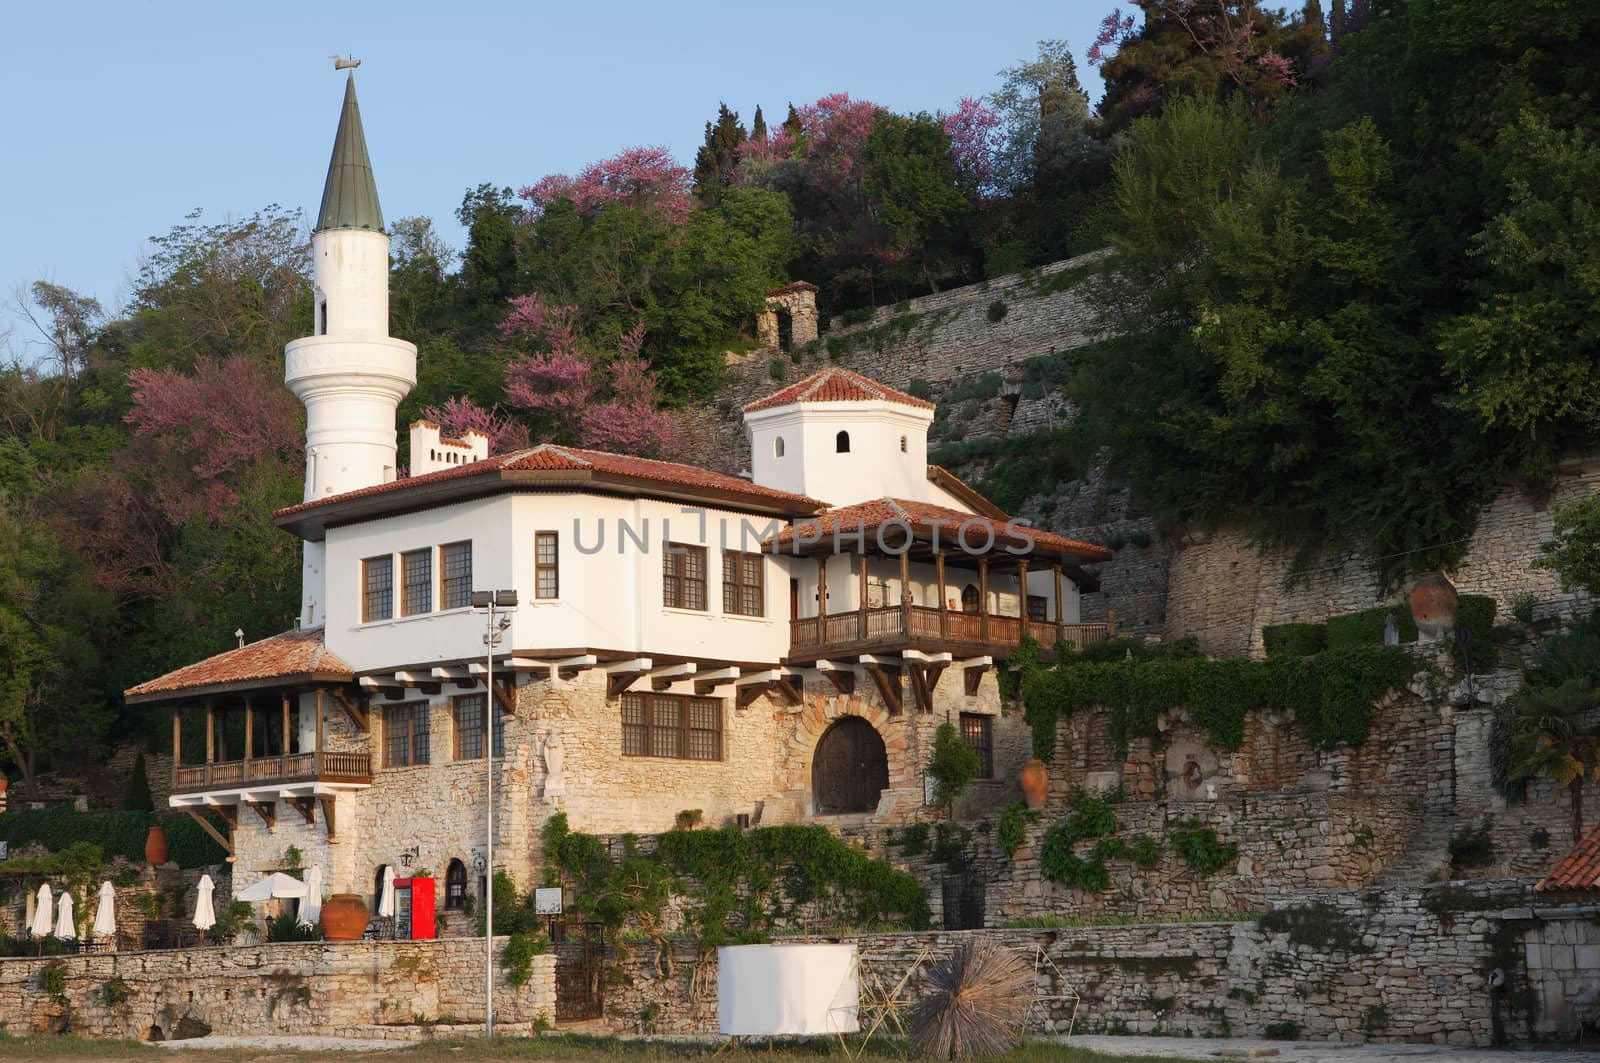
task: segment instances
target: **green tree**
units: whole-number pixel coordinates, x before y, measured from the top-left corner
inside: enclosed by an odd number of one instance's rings
[[[694,191],[706,203],[715,205],[732,183],[738,160],[738,149],[749,137],[737,113],[730,111],[723,102],[719,107],[717,120],[706,123],[704,141],[697,153],[694,168]]]
[[[1556,572],[1565,591],[1581,588],[1594,593],[1600,592],[1600,495],[1555,508],[1553,516],[1554,539],[1541,544],[1542,556],[1533,562],[1533,567]]]
[[[1585,781],[1600,781],[1600,727],[1590,722],[1600,705],[1600,695],[1590,677],[1570,679],[1555,687],[1526,687],[1515,704],[1512,777],[1520,779],[1547,777],[1568,790],[1573,844],[1577,845],[1583,838],[1584,812],[1583,802]]]
[[[153,811],[154,806],[148,779],[146,760],[142,750],[136,757],[133,768],[124,788],[122,806],[125,811]]]
[[[924,112],[907,118],[879,111],[862,157],[865,168],[862,187],[870,198],[879,217],[907,252],[921,278],[930,290],[937,291],[941,257],[949,268],[963,224],[971,212],[971,202],[964,190],[951,151],[950,138],[938,121]]]
[[[936,731],[932,751],[925,770],[935,783],[935,805],[948,813],[956,799],[977,776],[980,766],[976,753],[960,736],[953,724],[947,722],[940,725]]]

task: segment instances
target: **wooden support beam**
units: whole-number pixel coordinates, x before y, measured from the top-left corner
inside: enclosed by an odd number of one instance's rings
[[[184,811],[231,856],[234,855],[234,848],[230,837],[226,837],[214,827],[210,820],[193,808],[185,807]]]
[[[926,714],[932,712],[932,701],[931,692],[927,683],[926,666],[918,662],[907,661],[905,671],[909,677],[913,700],[919,712]]]
[[[365,698],[356,696],[342,687],[336,687],[331,690],[334,697],[344,709],[355,727],[363,734],[370,734],[370,718],[368,706]]]
[[[228,825],[231,831],[237,828],[238,818],[238,810],[236,806],[219,803],[210,807],[220,815]]]
[[[741,670],[737,667],[732,666],[695,673],[694,690],[696,695],[704,697],[712,694],[716,687],[730,683],[739,678]]]
[[[790,705],[799,705],[803,698],[802,690],[792,677],[779,676],[757,683],[736,683],[736,707],[740,709],[746,708],[765,693],[775,695]]]
[[[266,802],[244,801],[245,805],[258,815],[269,830],[275,828],[276,816],[276,802]]]
[[[820,660],[814,663],[822,677],[830,682],[842,696],[854,694],[856,674],[852,667],[839,664],[835,662],[826,660]]]
[[[306,824],[315,825],[315,815],[316,799],[312,797],[295,797],[291,796],[283,798],[288,805],[301,814]]]
[[[902,681],[899,670],[887,669],[876,661],[866,662],[867,669],[890,715],[897,716],[902,714],[904,710]]]
[[[514,679],[497,679],[493,683],[492,692],[495,702],[503,714],[510,715],[515,713],[516,697],[514,683]]]
[[[697,665],[691,661],[653,668],[649,673],[649,679],[653,688],[657,690],[664,690],[676,680],[687,678],[696,674],[697,670]]]
[[[641,657],[605,665],[601,669],[607,676],[607,699],[613,699],[619,696],[642,674],[650,670],[653,664],[652,659]]]
[[[964,693],[968,696],[976,696],[983,673],[993,666],[993,658],[989,656],[981,656],[954,661],[952,666],[962,670],[964,678]]]
[[[334,795],[322,795],[317,799],[321,806],[327,833],[327,837],[330,842],[336,840],[336,826],[335,813],[336,803]]]
[[[429,673],[403,670],[393,673],[394,684],[403,689],[409,687],[431,696],[441,694],[442,684]]]

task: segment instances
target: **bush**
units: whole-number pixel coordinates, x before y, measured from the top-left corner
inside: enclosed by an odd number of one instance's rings
[[[1328,649],[1346,649],[1354,647],[1383,645],[1385,628],[1389,617],[1395,617],[1400,643],[1414,643],[1418,637],[1416,624],[1406,603],[1368,609],[1329,618],[1326,625]]]
[[[787,364],[785,360],[781,358],[776,358],[771,360],[769,371],[770,378],[774,381],[780,381],[784,380],[787,368]]]
[[[1008,308],[1006,304],[1003,300],[997,299],[990,303],[987,312],[987,317],[990,323],[998,323],[1004,319],[1008,312]]]
[[[1518,621],[1524,624],[1532,624],[1538,601],[1537,596],[1531,593],[1522,593],[1512,599],[1511,610],[1513,617]]]
[[[1197,822],[1191,819],[1183,823],[1169,834],[1173,850],[1184,857],[1190,868],[1198,874],[1209,875],[1232,863],[1238,856],[1238,843],[1222,843],[1214,828],[1200,826]]]
[[[123,810],[136,811],[152,812],[154,807],[148,780],[145,754],[141,751],[137,756],[131,773],[124,790],[123,799]]]
[[[976,753],[961,737],[953,724],[947,722],[940,725],[936,732],[932,752],[925,771],[935,782],[935,805],[946,810],[977,775],[981,767]]]
[[[1129,541],[1136,547],[1140,549],[1146,549],[1152,544],[1153,540],[1151,533],[1142,527],[1131,532],[1129,536]]]
[[[120,855],[132,861],[143,861],[145,841],[150,825],[162,825],[168,839],[170,858],[185,869],[223,863],[227,853],[189,817],[168,818],[141,811],[82,813],[66,805],[52,808],[9,812],[0,817],[0,836],[14,851],[36,841],[55,853],[63,851],[76,841],[92,842],[100,847],[108,858]],[[221,832],[226,833],[226,825],[218,817],[210,816],[213,825]]]
[[[1263,639],[1268,657],[1304,657],[1319,653],[1328,648],[1329,632],[1327,625],[1308,623],[1289,623],[1278,625],[1270,625],[1263,628]]]
[[[1027,824],[1038,820],[1039,812],[1029,809],[1025,803],[1019,801],[1009,805],[1001,812],[997,833],[998,844],[1008,858],[1013,857],[1025,838]]]
[[[932,397],[932,387],[930,382],[923,378],[912,378],[907,387],[907,393],[917,398],[930,401]]]
[[[1496,850],[1488,822],[1483,822],[1478,827],[1459,831],[1452,834],[1448,844],[1451,871],[1455,875],[1464,869],[1492,866],[1495,862]]]

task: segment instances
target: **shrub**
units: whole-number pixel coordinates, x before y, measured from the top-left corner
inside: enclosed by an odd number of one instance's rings
[[[1126,541],[1122,535],[1116,531],[1104,537],[1103,545],[1113,552],[1120,551],[1124,546]]]
[[[981,767],[975,752],[960,736],[953,724],[947,722],[940,725],[936,732],[932,751],[926,770],[935,783],[935,805],[946,810],[977,775]]]
[[[1301,1030],[1299,1023],[1289,1020],[1266,1024],[1263,1028],[1263,1038],[1271,1040],[1280,1040],[1291,1041],[1299,1039]]]
[[[787,366],[785,359],[779,358],[775,358],[770,361],[769,372],[770,378],[774,381],[780,381],[784,380],[786,374]]]
[[[1414,643],[1419,635],[1407,604],[1393,604],[1330,617],[1326,624],[1328,649],[1346,649],[1354,647],[1383,645],[1385,628],[1389,617],[1393,616],[1396,622],[1400,643]]]
[[[1152,544],[1153,540],[1151,533],[1147,529],[1139,528],[1131,532],[1128,538],[1131,543],[1136,547],[1140,549],[1146,549]]]
[[[1164,851],[1164,847],[1159,839],[1147,836],[1139,836],[1134,841],[1132,854],[1135,861],[1141,868],[1152,868],[1160,865]]]
[[[848,326],[864,323],[872,318],[874,307],[857,307],[842,312],[840,316],[842,325]]]
[[[1169,833],[1173,850],[1184,857],[1191,869],[1202,875],[1209,875],[1232,863],[1238,856],[1238,843],[1222,843],[1214,828],[1201,826],[1191,818]]]
[[[1328,648],[1329,632],[1327,625],[1308,623],[1289,623],[1263,627],[1263,639],[1268,657],[1304,657],[1319,653]]]
[[[533,956],[545,954],[548,947],[548,940],[542,929],[531,933],[521,932],[510,935],[501,955],[507,983],[515,987],[520,987],[526,984],[530,977]]]
[[[141,751],[136,757],[132,771],[124,789],[123,800],[123,810],[151,812],[154,808],[147,772],[145,754]]]
[[[907,387],[907,393],[919,399],[930,400],[932,396],[932,387],[929,381],[923,378],[912,378]]]
[[[1069,815],[1046,831],[1040,850],[1040,873],[1047,880],[1089,892],[1103,890],[1109,886],[1109,873],[1104,864],[1104,859],[1131,853],[1126,846],[1098,846],[1085,859],[1074,851],[1079,842],[1091,838],[1107,838],[1118,830],[1119,824],[1108,802],[1093,795],[1079,794]]]
[[[1513,598],[1511,602],[1511,611],[1514,618],[1525,625],[1533,622],[1535,610],[1538,603],[1538,597],[1531,593],[1522,593]]]
[[[926,853],[929,848],[929,825],[925,823],[918,823],[905,827],[898,840],[898,848],[903,856],[910,857]]]
[[[1494,597],[1479,595],[1460,595],[1458,599],[1456,624],[1458,635],[1455,646],[1457,664],[1476,672],[1490,671],[1495,665],[1497,656],[1493,628],[1498,605]],[[1471,633],[1467,642],[1463,643],[1459,635],[1462,628]]]
[[[997,833],[998,844],[1008,858],[1013,857],[1025,838],[1027,824],[1038,821],[1039,813],[1028,808],[1025,803],[1019,801],[1009,805],[1001,812]]]
[[[53,961],[42,968],[39,973],[39,987],[40,991],[58,1000],[64,1000],[66,994],[67,978],[67,964],[61,961]]]
[[[1451,835],[1448,846],[1452,874],[1457,873],[1464,869],[1491,866],[1495,863],[1496,851],[1489,825],[1486,821],[1474,828],[1464,829]]]
[[[1008,308],[1004,300],[996,299],[989,304],[987,311],[987,317],[990,323],[998,323],[1004,319],[1008,312]]]

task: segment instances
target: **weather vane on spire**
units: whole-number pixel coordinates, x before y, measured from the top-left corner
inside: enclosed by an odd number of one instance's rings
[[[358,68],[361,64],[361,60],[357,59],[352,56],[341,57],[336,53],[329,57],[334,60],[334,68],[336,71],[341,70]]]

